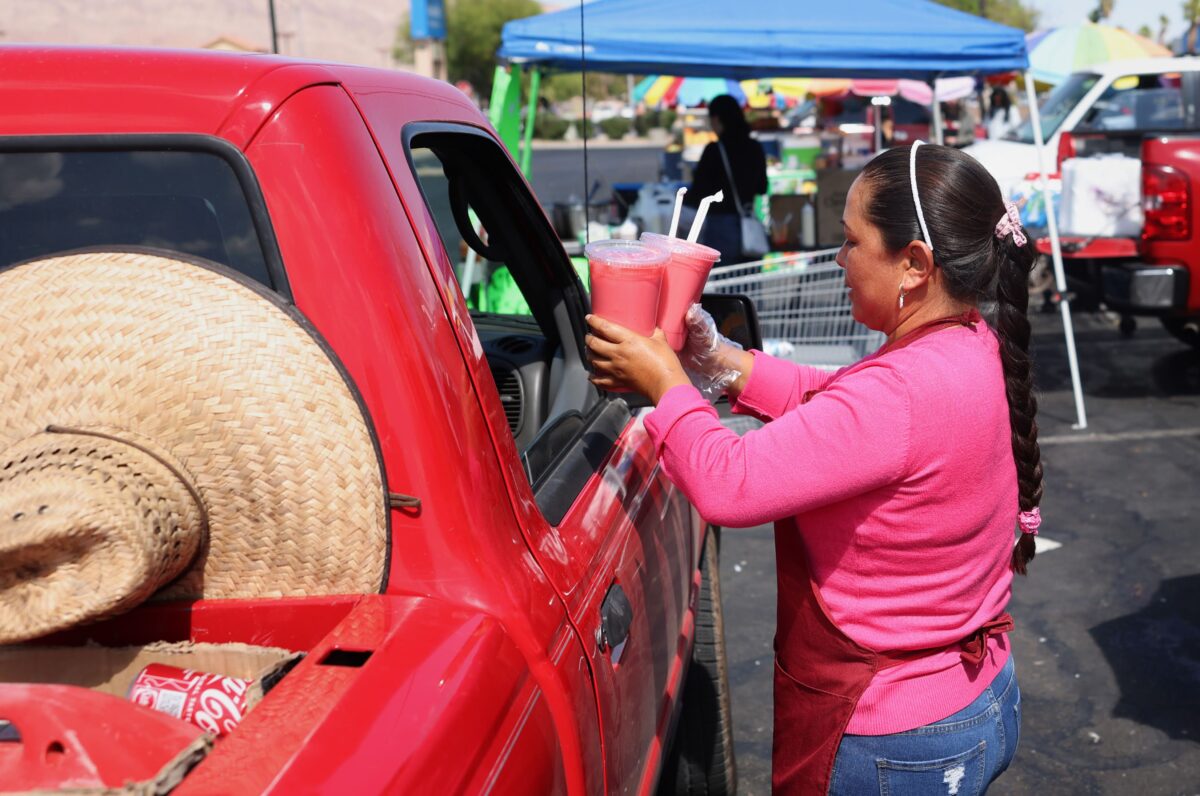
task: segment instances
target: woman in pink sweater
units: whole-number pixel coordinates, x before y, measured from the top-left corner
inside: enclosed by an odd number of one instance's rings
[[[882,153],[867,166],[851,188],[843,220],[847,240],[839,252],[855,319],[888,335],[881,350],[834,375],[738,348],[716,336],[711,319],[694,307],[684,359],[694,378],[714,382],[729,394],[734,409],[767,422],[741,438],[724,427],[660,334],[647,339],[593,316],[588,341],[597,385],[630,387],[650,397],[658,407],[645,418],[665,471],[710,522],[726,527],[775,522],[778,582],[773,789],[785,793],[982,793],[1013,759],[1019,728],[1019,695],[1007,637],[1013,623],[1006,610],[1014,570],[1022,573],[1033,554],[1042,484],[1028,346],[1027,277],[1035,252],[993,179],[975,160],[952,148],[919,144]],[[994,328],[978,309],[994,302]]]

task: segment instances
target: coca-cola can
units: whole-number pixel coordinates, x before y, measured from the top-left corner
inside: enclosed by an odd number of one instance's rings
[[[129,699],[135,703],[179,718],[218,736],[225,736],[238,725],[246,711],[250,680],[191,670],[158,663],[147,665],[135,678],[129,690]]]

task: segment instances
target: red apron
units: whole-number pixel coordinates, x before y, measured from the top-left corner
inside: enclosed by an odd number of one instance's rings
[[[774,681],[774,716],[772,788],[774,794],[827,794],[835,757],[858,700],[878,671],[951,648],[876,653],[847,637],[834,623],[811,576],[803,543],[793,520],[776,523],[776,555],[778,571],[778,619]],[[966,639],[949,646],[960,647],[963,661],[977,665],[983,660],[988,636],[1012,630],[1012,618],[1005,612]],[[904,337],[893,349],[950,323],[973,323],[979,316],[971,315],[935,321]]]

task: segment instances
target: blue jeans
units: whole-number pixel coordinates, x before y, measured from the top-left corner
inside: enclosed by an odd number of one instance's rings
[[[1012,656],[982,694],[964,709],[942,720],[905,732],[879,736],[846,735],[838,749],[829,793],[841,796],[927,794],[947,794],[951,796],[972,796],[985,793],[990,783],[1006,770],[1016,751],[1020,726],[1020,695]]]

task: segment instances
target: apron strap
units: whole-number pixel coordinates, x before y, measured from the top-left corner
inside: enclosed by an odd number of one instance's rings
[[[890,668],[904,663],[961,646],[960,654],[964,663],[977,666],[982,663],[986,650],[988,637],[1011,632],[1015,626],[1014,620],[1008,612],[1004,612],[995,618],[987,622],[976,631],[962,639],[942,647],[913,650],[897,650],[877,653],[880,669]]]

